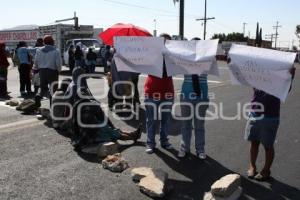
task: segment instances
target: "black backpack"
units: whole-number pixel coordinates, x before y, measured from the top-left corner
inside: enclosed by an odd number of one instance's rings
[[[72,136],[72,142],[73,146],[79,150],[84,146],[92,144],[98,143],[97,138],[100,128],[98,127],[93,127],[93,125],[100,124],[106,121],[108,126],[114,128],[113,124],[108,118],[104,119],[106,118],[105,114],[100,105],[100,102],[95,99],[90,92],[88,88],[80,88],[80,92],[85,98],[78,98],[73,105],[73,114],[70,125]],[[80,124],[78,120],[81,120]],[[85,126],[80,126],[83,124]],[[89,125],[92,125],[90,128]],[[84,105],[87,104],[89,105]]]

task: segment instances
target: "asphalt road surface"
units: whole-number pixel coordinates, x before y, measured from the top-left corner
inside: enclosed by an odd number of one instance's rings
[[[66,199],[129,200],[143,200],[152,199],[139,192],[138,186],[131,181],[130,172],[131,168],[144,166],[155,168],[161,168],[169,174],[166,199],[175,200],[201,200],[205,192],[209,191],[214,181],[229,173],[238,173],[242,175],[243,199],[276,200],[291,199],[300,200],[300,100],[300,67],[297,71],[292,91],[281,109],[281,122],[276,143],[276,157],[272,169],[272,181],[261,183],[247,179],[245,175],[248,165],[248,143],[242,139],[246,120],[225,120],[219,119],[206,121],[206,151],[209,158],[205,161],[200,161],[193,155],[180,161],[176,156],[180,140],[180,122],[173,120],[170,135],[170,141],[176,149],[170,152],[159,148],[152,156],[145,153],[145,143],[146,139],[145,128],[140,142],[135,145],[131,143],[122,143],[121,150],[123,155],[131,167],[119,175],[103,169],[96,157],[89,154],[75,152],[70,143],[70,138],[56,131],[45,121],[36,120],[36,116],[24,115],[0,102],[0,199]],[[252,93],[251,87],[231,86],[227,68],[225,63],[220,63],[221,78],[209,77],[209,84],[211,101],[224,107],[217,109],[227,116],[233,116],[238,114],[238,103],[243,104],[250,101]],[[94,95],[99,97],[103,96],[106,82],[101,68],[97,68],[97,74],[101,77],[88,80],[89,85]],[[138,120],[134,119],[125,121],[114,119],[112,113],[108,114],[116,126],[124,129],[133,130],[141,121],[145,127],[144,111],[142,108]],[[19,86],[17,69],[10,67],[9,72],[8,88],[14,98],[20,98],[18,90]],[[182,82],[182,77],[174,77],[175,89],[179,92]],[[139,89],[142,94],[145,76],[141,75],[139,85]],[[258,167],[262,167],[263,151],[260,152]],[[107,102],[107,98],[100,98],[103,107]],[[48,100],[43,101],[43,107],[48,108]],[[62,77],[68,75],[66,68],[62,73]],[[195,154],[193,146],[191,153]]]

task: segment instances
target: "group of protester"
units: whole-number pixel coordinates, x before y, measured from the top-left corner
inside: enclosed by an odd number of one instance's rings
[[[254,88],[252,112],[250,114],[248,122],[245,129],[245,139],[251,143],[250,150],[250,164],[247,172],[248,178],[253,178],[259,181],[263,181],[269,178],[271,173],[270,169],[274,158],[274,144],[280,120],[280,99],[261,90]],[[199,159],[206,159],[205,146],[205,117],[209,102],[208,91],[207,74],[198,75],[194,74],[192,75],[185,75],[180,94],[181,110],[181,144],[179,150],[178,157],[182,158],[190,153],[190,148],[192,131],[192,127],[194,127],[196,153]],[[172,77],[169,77],[166,71],[165,61],[163,67],[163,77],[159,78],[148,74],[144,87],[146,115],[147,143],[146,152],[150,154],[154,152],[156,147],[155,137],[158,124],[160,122],[160,128],[159,130],[161,147],[169,150],[173,148],[168,139],[168,134],[170,125],[172,105],[174,100],[174,87]],[[260,144],[262,144],[265,150],[265,163],[263,168],[258,172],[256,165]],[[293,79],[295,74],[295,67],[291,67],[290,72]],[[167,34],[160,35],[167,40],[171,40],[171,37]],[[263,111],[257,112],[257,105],[262,105]],[[198,38],[193,39],[198,40]]]
[[[91,93],[88,88],[85,77],[78,82],[80,75],[84,73],[82,60],[84,55],[78,45],[73,55],[69,51],[69,59],[73,59],[69,64],[74,63],[73,78],[67,86],[58,88],[62,96],[68,96],[64,101],[71,103],[72,107],[64,110],[60,115],[64,116],[72,113],[76,116],[77,108],[81,102],[88,102],[94,104],[97,109],[88,107],[81,109],[80,114],[84,119],[82,122],[89,124],[96,124],[105,122],[103,126],[90,128],[81,127],[79,123],[74,124],[74,120],[70,120],[69,127],[74,133],[73,143],[75,147],[81,147],[88,144],[91,141],[95,143],[100,142],[120,140],[132,140],[137,141],[140,137],[140,127],[135,131],[128,133],[115,128],[110,120],[104,122],[105,115],[100,106],[100,102],[93,98]],[[251,142],[250,153],[250,166],[247,173],[249,178],[254,178],[261,181],[265,180],[270,177],[270,171],[274,156],[274,144],[280,120],[280,99],[260,90],[254,89],[253,101],[253,111],[258,102],[265,107],[262,112],[251,112],[245,133],[245,139]],[[192,130],[194,128],[196,153],[199,159],[206,159],[205,146],[205,117],[208,106],[207,104],[196,106],[202,102],[209,102],[208,91],[207,75],[203,74],[199,75],[185,75],[181,90],[181,111],[182,117],[192,116],[181,121],[181,142],[179,150],[178,157],[182,158],[189,154],[190,150]],[[150,154],[155,152],[156,145],[155,138],[157,127],[160,122],[160,128],[159,130],[161,147],[169,150],[174,148],[168,138],[168,134],[170,126],[172,105],[174,101],[174,87],[172,77],[168,76],[164,62],[163,71],[163,78],[148,75],[144,86],[146,115],[147,141],[146,152]],[[40,108],[40,101],[42,97],[52,89],[52,94],[57,90],[57,86],[49,88],[52,83],[58,80],[59,72],[62,66],[60,53],[54,46],[54,39],[50,36],[45,36],[42,42],[37,45],[34,62],[32,60],[24,43],[20,43],[17,52],[19,61],[20,83],[20,90],[21,94],[25,92],[31,93],[30,80],[30,74],[32,62],[34,70],[39,72],[40,79],[40,88],[35,97],[36,106]],[[111,70],[112,80],[111,89],[108,95],[109,101],[113,106],[114,96],[112,89],[112,84],[123,79],[132,81],[134,86],[134,98],[129,101],[135,101],[134,105],[139,104],[139,96],[137,84],[139,74],[128,72],[118,72],[113,57],[111,60]],[[7,95],[6,83],[8,62],[4,53],[5,45],[0,42],[0,88],[1,96]],[[264,146],[265,152],[265,164],[262,170],[258,171],[256,167],[256,162],[260,143]],[[172,38],[167,34],[162,34],[166,41]],[[87,58],[94,61],[95,56],[91,53]],[[294,76],[295,72],[295,68],[291,68],[290,73]],[[78,93],[84,94],[87,98],[83,98]],[[61,127],[67,124],[61,121]],[[49,95],[50,101],[51,106],[51,95]],[[74,109],[72,112],[67,109]],[[124,91],[119,94],[125,94]]]
[[[89,73],[94,73],[97,62],[97,60],[98,56],[101,60],[101,64],[104,68],[104,72],[107,73],[109,70],[109,66],[108,61],[109,63],[112,57],[111,47],[108,45],[103,45],[100,49],[98,55],[97,54],[94,50],[93,48],[89,48],[85,56],[85,54],[83,50],[82,49],[80,44],[76,44],[76,48],[74,45],[71,45],[68,51],[68,53],[69,59],[68,59],[70,71],[72,72],[74,68],[79,66],[85,68],[86,72]]]
[[[89,48],[87,53],[86,56],[85,56],[81,47],[79,43],[76,47],[73,45],[71,45],[68,51],[68,55],[69,57],[68,59],[70,71],[72,72],[74,68],[80,66],[85,67],[86,71],[89,73],[94,73],[97,59],[97,55],[94,51],[93,48]]]

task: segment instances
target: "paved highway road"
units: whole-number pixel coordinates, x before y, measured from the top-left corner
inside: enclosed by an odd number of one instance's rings
[[[155,154],[149,155],[144,152],[146,136],[145,131],[140,142],[133,146],[130,142],[122,143],[121,152],[128,161],[131,168],[144,166],[146,167],[161,168],[169,173],[168,192],[165,199],[180,200],[202,199],[204,192],[209,191],[212,183],[224,175],[231,173],[238,173],[243,175],[242,183],[243,191],[242,199],[263,199],[276,200],[291,199],[296,200],[300,199],[300,122],[300,70],[298,65],[294,87],[282,109],[281,122],[276,143],[276,157],[272,170],[273,181],[266,183],[259,183],[245,178],[245,174],[248,164],[248,143],[243,140],[243,133],[245,125],[245,120],[234,120],[228,121],[219,119],[206,122],[206,150],[209,157],[206,161],[200,161],[194,155],[180,161],[176,156],[180,139],[180,123],[173,120],[170,135],[170,139],[176,150],[171,152],[158,148]],[[121,174],[115,174],[102,169],[98,159],[94,156],[83,153],[79,154],[75,152],[70,144],[70,139],[63,134],[55,131],[44,121],[37,120],[35,116],[22,115],[17,111],[5,106],[0,101],[0,199],[61,199],[138,200],[151,199],[140,192],[138,188],[130,179],[130,168]],[[228,71],[224,63],[220,63],[221,78],[210,77],[209,85],[213,103],[223,104],[223,113],[227,116],[234,116],[237,112],[237,102],[243,104],[251,99],[252,88],[230,85]],[[18,74],[16,68],[9,68],[9,89],[14,97],[18,99]],[[106,82],[100,69],[98,69],[101,78],[88,80],[93,94],[100,95],[103,91],[103,86]],[[131,130],[140,122],[145,122],[143,110],[140,111],[140,120],[123,121],[112,119],[116,126]],[[177,76],[174,80],[176,91],[180,89],[182,78]],[[142,94],[145,75],[140,78],[139,88]],[[42,106],[47,107],[49,102],[44,101]],[[105,98],[101,100],[104,106],[107,101]],[[63,71],[62,76],[68,76],[67,72]],[[263,157],[262,153],[259,158],[260,164]]]

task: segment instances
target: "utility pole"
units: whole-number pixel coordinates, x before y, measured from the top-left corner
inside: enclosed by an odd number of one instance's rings
[[[205,5],[204,18],[198,19],[195,20],[198,21],[204,21],[204,29],[203,38],[205,41],[206,37],[206,28],[207,22],[208,20],[212,20],[216,18],[215,17],[207,18],[207,0],[205,0]]]
[[[54,21],[57,23],[67,21],[74,20],[74,26],[75,30],[79,30],[80,26],[79,28],[79,19],[76,15],[76,12],[74,12],[74,16],[75,17],[66,19],[58,20]]]
[[[265,35],[266,40],[267,39],[270,39],[271,41],[271,49],[272,47],[273,41],[275,34],[267,34],[269,35]]]
[[[156,37],[157,37],[157,32],[156,25],[157,21],[158,20],[154,19],[154,25],[153,36]]]
[[[180,6],[179,11],[180,9],[179,13],[180,11],[179,16],[180,14],[179,25],[179,35],[182,41],[184,38],[184,0],[180,0]]]
[[[179,2],[179,36],[183,41],[184,37],[184,0],[173,0],[174,4],[177,2]]]
[[[277,25],[272,27],[276,30],[275,37],[275,50],[277,48],[277,44],[278,36],[279,35],[278,32],[278,28],[281,28],[283,26],[279,25],[279,21],[277,21],[276,24]]]
[[[244,22],[243,25],[243,35],[245,38],[245,28],[247,24],[247,23]]]

